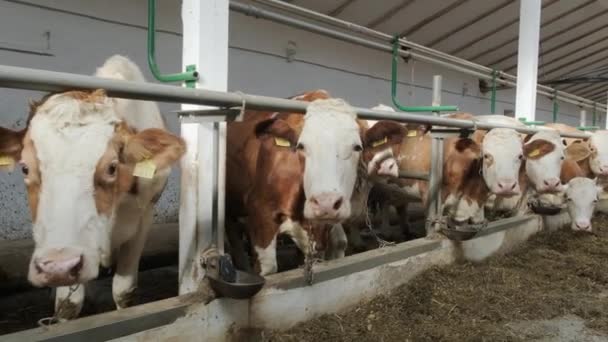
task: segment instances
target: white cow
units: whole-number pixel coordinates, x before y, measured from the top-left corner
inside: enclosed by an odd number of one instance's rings
[[[31,116],[20,150],[21,163],[33,219],[33,233],[35,247],[29,267],[28,277],[33,286],[58,286],[54,308],[61,319],[76,318],[82,307],[85,294],[84,284],[98,276],[99,266],[109,267],[116,262],[112,288],[113,297],[118,309],[127,307],[137,284],[138,264],[153,217],[153,207],[165,186],[172,166],[185,152],[185,144],[182,139],[166,131],[157,105],[149,102],[109,99],[102,90],[92,91],[71,91],[49,95],[33,105]],[[128,59],[118,55],[110,58],[97,72],[98,76],[137,82],[145,81],[140,70]]]
[[[360,133],[360,128],[356,120],[356,113],[353,108],[341,99],[315,100],[308,106],[301,133],[296,146],[305,160],[303,183],[306,200],[304,206],[304,217],[313,220],[334,220],[341,221],[347,219],[351,214],[351,205],[350,201],[357,178],[357,172],[362,150],[362,143]]]
[[[566,191],[565,192],[565,197],[567,208],[571,221],[571,228],[576,231],[583,231],[592,232],[592,226],[591,221],[595,207],[598,202],[602,188],[596,185],[595,180],[583,177],[575,177],[568,182]]]

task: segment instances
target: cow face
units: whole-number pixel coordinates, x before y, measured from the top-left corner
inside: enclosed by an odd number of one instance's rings
[[[405,126],[397,122],[391,121],[379,121],[366,131],[364,138],[364,148],[362,158],[367,168],[367,172],[370,176],[374,175],[388,177],[398,177],[398,166],[397,159],[399,155],[402,141],[407,135],[408,130]]]
[[[296,148],[305,159],[305,166],[303,182],[306,199],[304,209],[304,217],[311,220],[338,221],[346,219],[350,216],[351,212],[350,200],[354,189],[362,147],[360,128],[356,120],[356,113],[347,103],[339,99],[327,99],[313,101],[308,107],[299,139]]]
[[[569,215],[572,221],[571,228],[576,231],[582,231],[591,232],[592,230],[591,219],[596,205],[598,201],[598,197],[602,190],[601,188],[597,186],[595,181],[588,178],[580,177],[576,177],[569,181],[565,194],[565,198]]]
[[[522,139],[516,131],[509,129],[498,128],[490,130],[484,137],[482,144],[482,156],[483,160],[482,167],[482,172],[484,180],[491,192],[495,194],[507,196],[519,194],[520,190],[518,176],[523,158],[522,143]]]
[[[591,151],[590,166],[592,172],[597,176],[608,176],[608,130],[601,130],[593,133],[593,134],[589,140],[589,146]]]
[[[89,92],[69,92],[52,95],[38,105],[28,127],[23,141],[20,162],[25,179],[33,222],[33,233],[35,248],[29,267],[29,279],[35,286],[62,286],[85,282],[97,277],[99,265],[110,266],[111,258],[111,235],[118,205],[126,194],[136,192],[137,177],[132,176],[136,163],[146,159],[146,165],[155,165],[157,174],[166,174],[170,165],[182,156],[185,150],[184,142],[179,138],[159,129],[150,129],[134,134],[116,115],[112,103],[102,91]],[[147,205],[152,201],[148,198],[142,205]],[[140,179],[154,183],[154,179]]]
[[[533,135],[529,141],[523,146],[524,155],[526,158],[526,163],[525,167],[528,178],[538,193],[552,193],[562,191],[562,185],[560,179],[561,166],[565,157],[563,144],[561,143],[561,139],[557,131],[542,131]]]
[[[257,173],[263,176],[264,181],[260,184],[253,184],[261,189],[254,189],[256,196],[267,199],[267,201],[256,200],[259,202],[268,202],[274,205],[273,219],[275,223],[281,224],[288,218],[293,218],[301,208],[298,204],[302,196],[304,165],[304,159],[296,150],[298,135],[295,127],[291,126],[289,121],[281,118],[273,118],[261,122],[256,125],[255,132],[257,137],[260,141],[260,148],[257,161]],[[253,197],[251,201],[256,201]]]

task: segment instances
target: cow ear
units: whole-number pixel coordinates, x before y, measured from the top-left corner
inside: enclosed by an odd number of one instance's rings
[[[148,160],[152,161],[157,169],[162,169],[170,166],[181,158],[186,153],[186,145],[183,139],[163,129],[152,128],[141,131],[135,134],[123,134],[124,145],[122,150],[121,159],[127,163],[137,163]]]
[[[395,121],[383,120],[376,123],[376,124],[366,131],[363,140],[364,148],[374,148],[387,145],[400,144],[405,136],[410,134],[408,130],[405,126]]]
[[[581,141],[575,141],[568,146],[565,150],[566,157],[571,160],[578,162],[583,160],[587,158],[591,155],[592,151],[590,149],[588,144]]]
[[[254,130],[255,134],[258,139],[262,139],[271,136],[275,138],[275,145],[283,147],[294,147],[297,143],[297,136],[296,132],[292,129],[286,121],[278,118],[271,118],[260,122],[256,125]]]
[[[21,152],[23,148],[23,139],[26,133],[26,129],[19,131],[14,131],[0,126],[0,166],[11,166],[21,159]]]
[[[544,156],[554,151],[556,147],[553,143],[547,140],[542,139],[538,139],[523,145],[523,153],[526,159],[530,159],[534,160],[539,159]]]

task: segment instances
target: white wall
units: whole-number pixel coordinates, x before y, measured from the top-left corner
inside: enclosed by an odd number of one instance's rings
[[[231,12],[229,89],[258,94],[285,97],[310,89],[324,88],[335,96],[343,97],[358,106],[373,106],[379,103],[390,104],[390,55],[355,46]],[[86,74],[90,74],[109,56],[116,53],[127,55],[141,66],[149,81],[154,80],[147,70],[146,46],[147,0],[50,0],[42,2],[31,0],[0,0],[0,63],[10,65]],[[489,94],[479,93],[478,79],[419,62],[400,63],[399,92],[401,101],[408,105],[429,105],[431,100],[430,88],[433,74],[442,74],[444,90],[442,97],[444,104],[457,105],[462,110],[477,114],[489,113]],[[11,239],[29,236],[29,212],[20,173],[0,174],[0,239]],[[163,72],[177,72],[181,62],[181,37],[180,2],[173,0],[158,0],[157,27],[162,32],[157,35],[157,59]],[[28,99],[40,97],[40,93],[0,88],[0,126],[20,127],[25,119]],[[157,222],[176,222],[178,206],[177,172],[173,173],[169,186],[158,205]],[[514,89],[498,91],[497,113],[514,109]],[[559,121],[578,125],[578,109],[574,106],[561,103]],[[551,121],[551,100],[539,96],[537,119]],[[160,104],[172,131],[177,131],[179,126],[176,116],[170,112],[179,108],[174,104]],[[286,58],[286,48],[289,41],[296,42],[297,50],[294,61],[288,62]],[[35,53],[51,53],[52,57],[11,51],[15,49],[30,50]],[[204,75],[206,69],[214,66],[199,66],[199,71]],[[50,32],[50,40],[45,39],[45,32]]]

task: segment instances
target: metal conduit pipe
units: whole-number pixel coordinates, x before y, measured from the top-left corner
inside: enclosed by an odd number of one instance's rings
[[[84,90],[105,89],[108,95],[114,97],[167,102],[196,104],[223,107],[239,107],[244,104],[247,109],[271,111],[287,111],[297,113],[305,113],[308,102],[255,95],[238,93],[186,88],[161,84],[132,82],[100,78],[92,76],[0,65],[0,87],[53,92],[80,89]],[[499,125],[467,120],[452,119],[436,116],[376,110],[354,107],[357,113],[362,119],[383,120],[388,120],[470,129],[510,128],[525,134],[535,134],[539,129],[517,127],[508,125]],[[562,133],[561,136],[576,138],[589,138],[587,133]]]
[[[402,46],[414,50],[402,55],[411,57],[415,59],[438,65],[483,79],[492,80],[493,69],[412,42],[402,38],[398,40]],[[335,38],[356,44],[373,48],[366,43],[362,43],[363,38],[354,36],[291,17],[265,10],[252,5],[231,1],[230,8],[235,11],[243,14],[273,21]],[[345,21],[277,0],[255,0],[256,2],[274,7],[301,16],[316,20],[360,34],[390,43],[393,39],[393,36],[366,27]],[[581,106],[592,108],[594,104],[592,100],[560,91],[559,100]],[[515,86],[517,77],[497,70],[497,83],[510,86]],[[555,90],[551,87],[538,84],[536,93],[551,97]],[[384,45],[383,44],[367,40],[368,43]],[[375,48],[384,51],[389,51],[384,48]],[[608,110],[608,105],[600,108]]]

